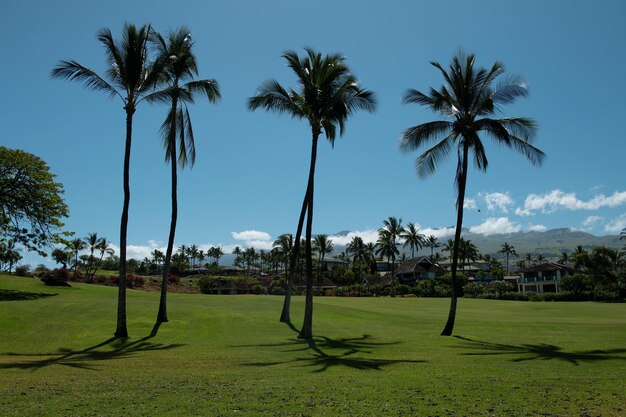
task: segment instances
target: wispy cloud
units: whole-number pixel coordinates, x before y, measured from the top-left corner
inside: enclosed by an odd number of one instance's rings
[[[559,209],[574,210],[596,210],[605,207],[615,207],[626,204],[626,191],[619,192],[617,191],[610,195],[599,194],[586,201],[578,199],[575,193],[566,193],[557,189],[548,193],[542,194],[529,194],[524,202],[524,206],[516,209],[515,213],[520,216],[528,216],[533,214],[538,211],[545,213],[552,213]]]
[[[613,233],[617,233],[621,232],[625,227],[626,229],[626,213],[623,214],[615,218],[608,221],[604,228],[605,232]]]
[[[584,228],[591,228],[604,219],[600,216],[592,215],[590,216],[589,216],[584,220],[582,224]]]
[[[329,236],[329,237],[334,245],[345,246],[349,244],[354,237],[361,237],[365,243],[375,243],[378,238],[378,229],[367,229],[369,230],[349,232],[349,233],[345,235],[333,235]]]
[[[477,204],[475,199],[471,198],[466,198],[468,199],[465,199],[463,206],[464,209],[475,209],[477,208]]]
[[[526,230],[530,232],[543,232],[547,230],[547,227],[543,225],[539,224],[535,224],[537,225],[529,225]]]

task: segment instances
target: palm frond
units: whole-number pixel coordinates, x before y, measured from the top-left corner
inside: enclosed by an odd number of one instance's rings
[[[444,121],[435,121],[426,123],[406,129],[401,136],[400,147],[401,151],[406,152],[412,151],[428,143],[435,141],[444,136],[449,135],[453,127],[452,122]]]
[[[441,161],[448,157],[453,146],[453,144],[457,137],[455,132],[453,132],[442,140],[419,156],[416,161],[416,170],[419,177],[424,178],[435,173]]]
[[[501,83],[497,86],[493,94],[493,102],[499,104],[510,104],[520,97],[526,97],[528,94],[528,90],[525,81],[519,76],[513,75],[508,77]]]
[[[289,113],[296,118],[302,118],[306,116],[298,105],[294,101],[289,93],[275,80],[268,80],[262,84],[256,95],[248,99],[248,108],[251,110],[262,108],[268,111],[275,111],[281,113]]]
[[[195,141],[191,119],[188,108],[185,104],[183,104],[184,110],[183,114],[184,132],[181,143],[179,144],[180,148],[178,159],[179,165],[184,168],[188,164],[192,167],[195,163],[196,156]]]
[[[219,85],[217,81],[213,79],[209,79],[205,80],[201,80],[191,81],[185,84],[183,88],[189,91],[191,97],[196,93],[206,96],[210,103],[216,103],[221,97]]]
[[[81,82],[86,88],[107,93],[111,96],[117,95],[124,99],[119,92],[114,87],[101,77],[94,71],[84,66],[73,60],[69,61],[61,61],[51,72],[51,77]]]

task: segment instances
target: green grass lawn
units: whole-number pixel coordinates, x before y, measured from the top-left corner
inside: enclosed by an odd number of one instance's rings
[[[168,297],[170,322],[153,329],[159,294],[128,290],[129,340],[114,340],[117,288],[75,283],[71,288],[50,288],[34,279],[0,276],[0,416],[203,416],[489,416],[626,416],[626,304],[530,302],[460,299],[454,338],[438,336],[447,315],[448,299],[395,298],[315,298],[314,340],[308,343],[297,339],[295,330],[277,321],[283,298],[271,296],[220,296],[172,294]],[[303,297],[294,298],[292,313],[295,325],[299,327],[303,308]]]

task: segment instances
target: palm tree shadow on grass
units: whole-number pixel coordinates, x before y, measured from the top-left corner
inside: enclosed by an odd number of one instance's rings
[[[342,366],[354,369],[365,370],[382,370],[383,367],[399,363],[422,363],[427,362],[422,360],[382,359],[354,357],[358,354],[369,354],[378,347],[400,344],[402,342],[374,342],[371,335],[365,334],[359,337],[334,339],[324,336],[316,336],[310,339],[292,339],[285,342],[270,344],[258,344],[253,347],[293,347],[284,352],[306,352],[307,356],[282,361],[249,363],[245,363],[244,366],[259,367],[273,366],[289,363],[301,363],[303,367],[314,367],[316,373],[323,372],[334,366]],[[291,322],[286,323],[295,333],[300,332]],[[250,346],[234,346],[238,347],[252,347]]]
[[[463,343],[456,347],[462,348],[478,350],[477,352],[471,352],[463,353],[463,355],[475,356],[490,355],[512,355],[517,356],[510,361],[517,362],[521,362],[533,360],[560,360],[565,361],[574,365],[579,365],[580,362],[590,362],[606,360],[626,360],[626,349],[622,348],[618,349],[581,351],[577,352],[569,352],[565,351],[559,346],[548,344],[530,344],[514,345],[495,343],[476,340],[471,339],[460,336],[453,336],[463,341]]]
[[[182,344],[173,344],[165,345],[148,341],[157,335],[161,323],[156,323],[149,335],[130,343],[127,339],[112,337],[100,343],[81,350],[75,350],[67,348],[59,348],[55,353],[38,353],[34,354],[22,353],[5,353],[0,355],[15,357],[43,357],[43,359],[29,360],[23,360],[11,363],[0,363],[0,369],[30,369],[35,370],[54,365],[58,365],[89,370],[97,370],[100,365],[91,363],[117,359],[122,359],[130,357],[142,352],[168,350],[182,346]],[[108,346],[111,349],[105,350],[97,350]]]
[[[14,290],[10,290],[2,289],[0,292],[0,301],[20,301],[37,300],[37,299],[50,297],[58,295],[57,293],[43,293],[33,292]]]

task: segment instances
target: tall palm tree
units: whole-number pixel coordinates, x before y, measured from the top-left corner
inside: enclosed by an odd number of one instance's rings
[[[279,253],[279,257],[284,266],[284,269],[286,272],[289,266],[290,258],[293,248],[293,234],[281,234],[273,243],[273,248],[278,249]],[[290,280],[288,283],[289,287],[294,283]]]
[[[392,242],[396,244],[397,238],[402,236],[406,232],[402,224],[402,218],[397,218],[392,216],[385,220],[383,220],[384,227],[379,230],[386,230],[390,235]]]
[[[85,275],[86,282],[92,282],[94,275],[95,275],[97,259],[94,257],[94,253],[98,248],[101,244],[102,239],[98,237],[97,233],[93,232],[88,234],[83,240],[85,247],[89,249],[90,253],[88,258],[86,268]]]
[[[296,76],[299,90],[285,89],[275,80],[267,81],[261,85],[256,95],[248,100],[249,109],[254,110],[261,108],[270,111],[288,114],[294,118],[307,120],[311,128],[312,141],[310,166],[308,180],[295,238],[295,245],[291,262],[289,279],[293,279],[295,272],[295,258],[299,251],[299,245],[305,214],[307,218],[305,237],[306,265],[306,299],[303,325],[298,337],[309,340],[312,336],[313,292],[312,262],[311,257],[312,252],[311,241],[313,214],[314,180],[318,138],[323,132],[333,147],[338,129],[339,137],[343,134],[346,121],[351,114],[358,110],[374,111],[375,105],[374,94],[370,91],[361,89],[355,77],[351,73],[343,57],[337,54],[324,55],[306,47],[306,56],[302,58],[292,51],[285,52],[282,56]],[[280,321],[290,322],[289,309],[291,293],[287,292]]]
[[[469,55],[459,52],[452,60],[448,70],[444,69],[439,63],[434,62],[430,63],[440,71],[446,83],[438,90],[431,88],[428,95],[413,89],[408,90],[403,98],[404,103],[414,103],[427,106],[447,119],[420,124],[405,130],[402,135],[401,148],[406,151],[413,151],[425,145],[435,144],[419,156],[416,162],[417,173],[422,178],[432,174],[437,170],[439,163],[456,148],[457,164],[455,183],[457,190],[457,216],[451,274],[451,303],[447,322],[441,334],[451,336],[455,321],[457,301],[456,282],[458,245],[460,240],[463,221],[463,208],[465,196],[469,158],[473,158],[474,164],[479,170],[486,171],[488,162],[484,145],[480,136],[488,136],[497,143],[515,149],[528,159],[533,165],[541,165],[545,153],[531,144],[536,128],[535,122],[529,118],[515,117],[495,119],[490,116],[500,111],[500,105],[513,103],[516,99],[527,95],[526,85],[520,77],[513,76],[494,87],[494,80],[505,71],[504,66],[497,61],[490,69],[476,68],[474,55]]]
[[[195,140],[188,105],[193,103],[196,95],[205,96],[211,104],[219,101],[220,95],[218,83],[213,79],[195,80],[198,73],[196,58],[192,50],[193,44],[188,30],[183,27],[170,33],[166,39],[159,34],[155,33],[152,38],[158,52],[158,60],[163,67],[161,81],[165,84],[164,88],[147,96],[147,101],[164,103],[171,106],[161,127],[165,152],[165,160],[171,164],[171,218],[167,249],[166,250],[157,323],[168,322],[166,301],[169,270],[175,237],[178,210],[177,189],[177,177],[178,165],[182,168],[188,165],[193,166],[195,162]],[[196,251],[192,259],[192,268],[197,254],[197,247],[193,245]]]
[[[438,243],[438,238],[435,236],[431,234],[426,238],[425,245],[431,248],[431,262],[434,255],[434,249],[440,247],[441,245],[442,244]]]
[[[397,245],[394,241],[393,236],[388,230],[384,229],[379,229],[379,237],[376,244],[376,248],[375,252],[378,256],[387,258],[387,262],[391,263],[392,271],[392,279],[395,279],[395,261],[396,257],[399,253]]]
[[[409,246],[411,249],[411,258],[415,258],[415,249],[421,249],[425,244],[425,236],[419,232],[419,228],[413,223],[408,223],[406,228],[404,228],[404,232],[399,236],[405,240],[403,247]]]
[[[160,64],[152,65],[148,59],[148,40],[152,31],[149,25],[138,28],[131,24],[124,24],[121,41],[114,41],[110,29],[104,28],[98,32],[97,38],[104,45],[105,49],[107,68],[106,73],[108,80],[102,77],[92,70],[73,60],[69,61],[61,61],[51,72],[52,77],[82,82],[86,88],[103,92],[111,96],[116,96],[121,99],[126,115],[126,128],[123,175],[124,198],[120,226],[120,260],[117,321],[115,337],[122,338],[128,337],[126,321],[126,291],[127,231],[130,196],[130,155],[132,139],[133,117],[138,105],[158,81],[160,73]]]
[[[74,257],[74,267],[73,278],[76,279],[77,277],[77,273],[79,264],[78,259],[78,253],[82,250],[86,248],[85,242],[81,239],[77,238],[72,240],[68,243],[68,247],[72,250]]]
[[[333,249],[332,239],[328,239],[328,235],[324,234],[318,234],[314,239],[313,246],[314,250],[318,253],[318,282],[319,282],[321,271],[321,267],[325,257],[325,255],[331,253]]]
[[[516,256],[518,255],[515,250],[514,246],[510,245],[506,242],[502,244],[501,249],[499,252],[505,254],[506,258],[506,269],[508,275],[510,273],[509,266],[509,256]]]
[[[100,253],[95,269],[96,272],[98,268],[99,268],[101,264],[105,254],[109,255],[110,256],[114,254],[114,250],[111,246],[111,242],[110,242],[105,238],[101,238],[96,248]]]

